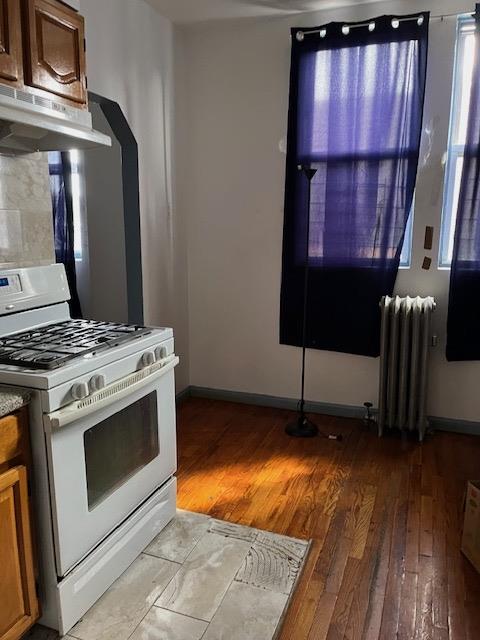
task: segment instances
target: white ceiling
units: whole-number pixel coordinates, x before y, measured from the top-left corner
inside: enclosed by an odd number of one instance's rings
[[[377,2],[382,0],[146,0],[163,15],[176,23],[183,24],[213,20],[227,19],[247,17],[285,15],[339,7]]]

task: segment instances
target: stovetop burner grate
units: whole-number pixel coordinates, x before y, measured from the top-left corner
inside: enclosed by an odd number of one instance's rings
[[[54,369],[68,364],[71,360],[111,348],[145,335],[151,333],[151,329],[142,326],[84,320],[69,320],[63,322],[45,326],[0,338],[0,364],[17,366],[34,369]]]

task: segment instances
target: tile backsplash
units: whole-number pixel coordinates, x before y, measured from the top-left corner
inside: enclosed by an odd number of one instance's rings
[[[52,207],[50,192],[47,155],[38,153],[14,157],[0,154],[0,268],[11,268],[49,264],[55,261],[53,236]]]

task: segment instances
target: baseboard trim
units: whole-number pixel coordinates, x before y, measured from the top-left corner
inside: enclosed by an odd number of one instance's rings
[[[220,400],[244,404],[248,404],[296,411],[298,404],[298,399],[235,391],[207,388],[203,387],[191,386],[189,389],[191,397],[201,397],[211,399]],[[365,413],[364,407],[360,407],[310,401],[306,401],[305,408],[308,412],[341,417],[356,418],[362,418]]]
[[[480,435],[480,423],[478,422],[438,417],[429,417],[429,425],[431,429],[471,435]]]
[[[176,403],[177,405],[181,403],[191,396],[191,388],[192,387],[188,386],[178,393],[176,395]]]
[[[197,397],[246,404],[290,410],[297,410],[298,399],[235,391],[194,386],[189,386],[176,395],[177,405],[189,397]],[[339,417],[354,418],[363,418],[365,414],[365,407],[307,401],[305,407],[308,412]],[[438,417],[429,417],[429,425],[431,429],[471,435],[480,435],[480,422],[469,421]]]

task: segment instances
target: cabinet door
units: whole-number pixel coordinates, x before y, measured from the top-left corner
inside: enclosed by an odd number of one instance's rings
[[[0,603],[0,640],[16,640],[31,627],[38,617],[38,602],[36,597],[30,528],[26,468],[20,465],[0,475]]]
[[[0,82],[19,87],[23,86],[23,70],[21,29],[20,0],[0,0]]]
[[[72,9],[54,0],[26,0],[26,34],[28,42],[25,54],[25,70],[26,84],[39,90],[54,94],[78,107],[86,107],[87,95],[85,67],[84,34],[84,19]]]
[[[0,419],[0,474],[9,467],[16,466],[15,464],[7,464],[11,461],[22,456],[23,458],[21,462],[17,462],[17,464],[24,464],[26,451],[25,439],[25,435],[28,431],[28,427],[24,420],[24,412],[9,415]]]

